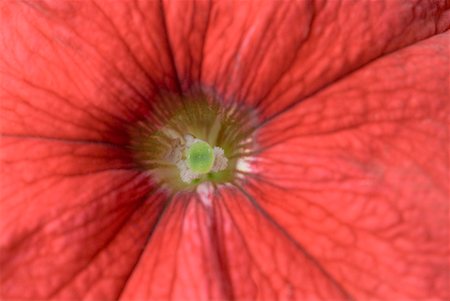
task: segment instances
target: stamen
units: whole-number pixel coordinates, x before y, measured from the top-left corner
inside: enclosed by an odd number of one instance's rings
[[[176,165],[180,172],[181,180],[186,183],[190,183],[194,180],[199,178],[203,175],[218,172],[226,169],[228,161],[224,154],[224,150],[221,148],[216,146],[213,148],[206,142],[197,138],[195,138],[187,134],[184,138],[185,142],[184,146],[178,146],[176,143],[172,144],[178,148],[170,152],[176,154],[184,154],[176,161]]]
[[[216,172],[226,169],[226,168],[228,164],[228,159],[225,157],[223,148],[218,147],[214,147],[213,151],[214,153],[215,161],[214,159],[214,164],[211,170],[211,171]]]

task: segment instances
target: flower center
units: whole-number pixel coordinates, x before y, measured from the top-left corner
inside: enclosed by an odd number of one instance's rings
[[[205,174],[213,172],[207,176],[211,176],[215,173],[226,169],[228,160],[224,155],[224,151],[219,147],[212,148],[207,142],[194,138],[190,135],[186,135],[184,141],[184,150],[180,150],[179,148],[175,149],[176,157],[175,162],[180,172],[180,176],[182,181],[189,184],[192,180],[201,178]]]
[[[187,164],[190,169],[195,173],[203,174],[208,173],[211,169],[213,165],[215,156],[212,147],[208,143],[201,141],[193,143],[190,147],[187,152]]]
[[[132,153],[138,166],[145,171],[159,184],[173,191],[189,190],[204,182],[211,182],[216,185],[233,182],[236,178],[238,166],[246,151],[252,147],[253,120],[249,110],[229,104],[226,105],[220,102],[214,97],[203,92],[197,92],[186,95],[163,95],[155,100],[145,119],[140,120],[133,125],[130,131]]]

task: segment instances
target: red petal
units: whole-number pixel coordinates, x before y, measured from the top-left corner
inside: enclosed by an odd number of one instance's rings
[[[166,196],[153,193],[147,179],[132,171],[127,171],[119,160],[120,152],[101,145],[89,145],[48,142],[40,140],[25,140],[2,138],[1,168],[2,174],[0,225],[1,231],[0,240],[1,294],[4,299],[72,299],[76,298],[115,299],[120,292],[158,218]]]
[[[222,197],[216,199],[218,209],[220,210],[218,223],[221,227],[221,232],[218,240],[224,251],[223,259],[226,263],[226,273],[232,293],[229,295],[238,300],[349,300],[347,293],[340,283],[336,282],[315,258],[296,241],[291,238],[280,226],[273,222],[256,206],[255,201],[242,192],[224,189],[221,193]]]
[[[159,90],[174,89],[177,85],[165,31],[165,23],[159,2],[147,1],[138,4],[122,1],[110,3],[106,1],[94,2],[46,1],[34,1],[30,6],[21,2],[8,1],[0,5],[2,21],[1,32],[5,44],[0,61],[2,75],[0,95],[0,113],[2,117],[2,135],[36,136],[63,139],[108,142],[122,145],[126,139],[124,132],[128,123],[137,118],[142,118],[143,112],[149,110],[148,104]]]
[[[445,1],[406,1],[400,0],[376,1],[232,1],[206,2],[168,1],[166,7],[169,34],[178,74],[186,88],[199,82],[232,99],[258,107],[263,119],[275,115],[379,57],[448,29],[450,25],[450,15]]]
[[[154,188],[147,178],[132,170],[129,154],[125,147],[127,124],[137,117],[142,118],[141,108],[148,110],[148,100],[161,88],[171,89],[175,84],[167,40],[164,34],[164,23],[158,3],[148,2],[141,6],[142,11],[131,9],[129,3],[102,3],[47,1],[35,1],[30,4],[8,1],[0,4],[1,32],[4,43],[0,61],[0,83],[1,149],[0,230],[1,298],[35,299],[116,299],[124,286],[159,216],[166,197],[152,192]]]
[[[449,21],[442,3],[392,1],[372,3],[346,2],[337,10],[333,1],[316,7],[315,20],[308,7],[291,10],[278,1],[238,8],[219,2],[204,19],[184,4],[177,7],[144,1],[131,8],[118,2],[95,5],[85,1],[79,10],[68,3],[10,8],[19,2],[1,3],[2,37],[11,43],[1,51],[0,70],[2,75],[0,111],[2,132],[0,211],[1,298],[112,299],[134,297],[213,298],[266,298],[297,295],[321,299],[355,298],[410,299],[448,298],[448,215],[445,146],[444,120],[448,79],[445,41],[435,38],[414,51],[406,50],[357,73],[284,115],[280,112],[376,58],[446,29]],[[115,147],[126,139],[123,125],[136,118],[159,88],[177,89],[175,73],[184,80],[183,88],[199,80],[236,99],[259,105],[263,117],[275,117],[261,135],[262,145],[278,144],[261,156],[260,170],[270,182],[247,187],[273,219],[268,224],[239,196],[245,207],[237,207],[228,191],[215,209],[215,221],[196,201],[175,202],[158,224],[165,198],[154,194],[145,179],[130,171],[124,150]],[[223,234],[207,233],[208,222],[231,227]],[[177,258],[177,245],[188,258]],[[164,34],[166,22],[171,35],[168,42]],[[192,227],[185,233],[171,231],[183,227]],[[278,248],[270,254],[262,254],[272,245]],[[269,266],[271,254],[278,264]],[[194,22],[179,22],[193,16]],[[157,233],[149,240],[157,224]],[[279,270],[267,269],[279,265]]]
[[[250,182],[247,188],[252,196],[276,223],[281,227],[297,242],[356,300],[444,300],[449,298],[449,225],[447,136],[448,94],[448,65],[448,34],[442,34],[379,60],[301,104],[294,109],[274,120],[261,130],[262,147],[272,146],[260,154],[256,167],[260,177]]]
[[[280,229],[269,223],[245,196],[236,189],[224,189],[221,195],[200,198],[179,196],[172,200],[171,205],[166,211],[155,234],[151,239],[141,260],[121,297],[125,300],[277,300],[288,298],[310,300],[320,297],[325,300],[339,300],[348,298],[343,290],[322,270],[320,266],[294,242],[280,233]]]
[[[213,228],[218,226],[214,219],[212,209],[204,205],[195,197],[187,195],[179,195],[171,200],[171,204],[166,210],[157,230],[148,243],[147,248],[126,287],[121,297],[125,300],[220,300],[227,299],[229,290],[224,290],[225,283],[221,277],[221,268],[216,247],[218,242]]]

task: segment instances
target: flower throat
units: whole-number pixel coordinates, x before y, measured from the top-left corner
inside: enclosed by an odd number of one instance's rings
[[[254,130],[253,122],[255,118],[250,110],[231,104],[220,103],[216,98],[203,92],[196,92],[181,96],[173,94],[165,94],[157,97],[151,108],[151,112],[142,120],[133,125],[131,129],[131,146],[134,159],[139,168],[149,173],[152,178],[160,185],[173,191],[179,191],[190,190],[202,183],[209,182],[214,185],[232,183],[237,179],[239,163],[253,147],[253,141],[252,137]]]

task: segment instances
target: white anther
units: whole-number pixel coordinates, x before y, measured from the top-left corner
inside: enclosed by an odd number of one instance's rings
[[[214,163],[212,168],[211,171],[214,172],[222,171],[222,170],[226,169],[228,163],[228,159],[225,157],[223,149],[219,147],[215,147],[213,148],[214,156]]]
[[[186,183],[190,183],[195,179],[199,178],[200,176],[201,175],[197,174],[190,170],[188,166],[187,165],[186,161],[182,160],[181,160],[176,164],[180,172],[180,176],[182,181]]]
[[[170,143],[170,148],[169,152],[165,155],[165,160],[175,163],[175,164],[182,159],[182,154],[181,150],[182,148],[181,143],[179,139],[172,139]]]
[[[193,144],[198,141],[202,141],[198,139],[197,139],[190,135],[186,135],[184,136],[185,142],[185,146],[187,150],[192,144]]]

